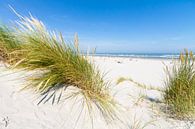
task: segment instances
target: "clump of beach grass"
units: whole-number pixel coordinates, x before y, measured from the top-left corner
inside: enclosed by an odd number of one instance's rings
[[[134,84],[138,87],[146,90],[154,90],[162,92],[164,91],[160,88],[148,85],[140,83],[136,81],[131,78],[119,77],[117,80],[116,85],[117,85],[123,82],[128,81]]]
[[[9,64],[13,63],[13,60],[11,60],[12,55],[13,57],[14,55],[16,60],[17,55],[18,57],[17,53],[11,53],[14,51],[20,49],[20,47],[21,47],[19,42],[15,36],[14,35],[13,30],[8,27],[4,25],[0,25],[0,60],[4,62],[5,63],[9,63]]]
[[[95,106],[99,111],[107,123],[118,119],[117,112],[117,105],[114,99],[110,94],[110,83],[104,80],[104,76],[93,63],[89,60],[88,56],[82,53],[79,49],[77,35],[73,45],[66,43],[61,33],[57,34],[54,32],[49,32],[46,28],[42,22],[31,16],[30,18],[20,16],[20,21],[18,21],[17,31],[16,35],[17,35],[18,40],[23,42],[21,49],[14,52],[19,53],[23,55],[19,61],[14,64],[15,68],[23,69],[29,71],[36,71],[28,78],[29,82],[23,89],[31,89],[36,93],[42,96],[42,98],[38,104],[47,102],[52,100],[52,104],[57,103],[61,100],[66,100],[70,98],[74,97],[78,95],[82,95],[84,99],[90,113],[90,115],[92,111]],[[63,94],[67,91],[65,90],[71,87],[76,88],[78,92],[69,95],[63,98]]]
[[[184,118],[195,117],[195,59],[193,53],[186,50],[185,51],[184,55],[182,52],[180,55],[179,61],[174,64],[172,68],[170,68],[166,67],[166,73],[167,77],[165,81],[166,91],[165,89],[164,95],[164,99],[167,105],[169,106],[172,113],[172,116],[174,116],[177,118],[183,119]]]

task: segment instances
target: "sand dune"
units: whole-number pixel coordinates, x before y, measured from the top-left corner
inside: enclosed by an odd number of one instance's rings
[[[195,129],[195,122],[191,121],[185,121],[175,120],[169,117],[164,111],[164,106],[161,102],[162,98],[162,94],[160,91],[150,90],[146,90],[142,88],[138,87],[133,83],[125,81],[117,85],[116,84],[117,79],[121,77],[131,78],[136,81],[147,85],[151,85],[155,87],[163,88],[163,80],[165,76],[163,70],[164,66],[163,63],[169,65],[173,64],[171,60],[149,59],[140,59],[136,58],[132,59],[126,58],[95,57],[94,61],[96,65],[100,68],[102,72],[107,72],[106,77],[107,80],[111,81],[113,91],[112,92],[120,104],[123,105],[125,114],[124,117],[127,123],[129,123],[132,128],[141,127],[147,124],[146,129]],[[30,91],[20,91],[22,86],[25,81],[22,77],[27,73],[21,72],[12,71],[7,69],[1,64],[0,71],[0,129],[69,129],[90,129],[90,119],[86,118],[82,114],[76,125],[75,124],[79,115],[80,110],[82,110],[78,103],[73,107],[71,106],[73,102],[65,102],[58,105],[52,105],[48,103],[37,106],[37,100],[38,96],[37,96]],[[104,122],[97,116],[94,123],[94,129],[114,129],[119,127],[114,127],[106,126]]]

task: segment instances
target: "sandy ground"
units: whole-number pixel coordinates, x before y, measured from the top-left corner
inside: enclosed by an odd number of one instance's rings
[[[131,78],[136,81],[148,85],[155,87],[164,88],[163,81],[165,77],[164,70],[164,64],[171,66],[172,62],[171,60],[151,59],[140,59],[99,57],[95,57],[94,60],[95,64],[99,67],[102,72],[106,72],[106,79],[111,82],[112,90],[112,94],[114,94],[116,99],[122,106],[121,113],[122,118],[128,126],[127,125],[123,126],[120,122],[117,127],[117,125],[112,125],[106,126],[102,119],[99,117],[97,112],[93,114],[95,116],[93,128],[96,129],[126,129],[138,129],[144,127],[144,129],[195,129],[195,121],[186,121],[176,120],[169,117],[169,115],[164,112],[165,107],[163,103],[161,103],[162,97],[162,92],[153,90],[148,90],[141,88],[137,86],[131,82],[125,81],[117,85],[116,83],[118,78],[122,77]],[[86,112],[79,115],[82,110],[80,102],[72,100],[70,101],[61,103],[57,105],[53,105],[49,103],[37,105],[37,96],[29,91],[19,91],[25,81],[22,76],[26,74],[25,72],[21,72],[11,71],[7,69],[2,65],[0,67],[0,129],[75,129],[90,129],[92,128],[90,119],[87,117]]]

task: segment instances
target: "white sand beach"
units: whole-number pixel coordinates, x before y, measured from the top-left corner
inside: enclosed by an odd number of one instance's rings
[[[106,72],[106,79],[111,82],[112,89],[112,93],[115,94],[115,99],[124,107],[125,121],[130,124],[131,127],[127,127],[127,129],[137,129],[141,128],[145,125],[144,129],[195,129],[195,122],[191,120],[187,121],[177,120],[170,118],[170,116],[164,112],[165,108],[164,104],[161,103],[162,97],[162,92],[153,90],[147,90],[136,86],[133,82],[125,81],[117,85],[117,79],[121,77],[130,78],[137,82],[145,84],[150,86],[161,88],[163,89],[164,85],[165,74],[163,69],[165,64],[171,66],[173,60],[163,59],[150,59],[130,58],[108,57],[95,57],[94,60],[95,64],[99,67],[102,72]],[[37,105],[37,96],[33,93],[29,91],[20,91],[25,80],[20,76],[26,74],[23,72],[14,72],[1,65],[0,70],[0,129],[74,129],[91,129],[90,123],[89,119],[85,119],[81,116],[76,125],[74,124],[77,119],[71,116],[78,115],[80,110],[81,110],[81,106],[71,107],[71,103],[75,102],[63,102],[57,105],[53,105],[49,103]],[[98,117],[94,121],[94,129],[117,129],[118,127],[105,126],[104,122]],[[72,109],[76,111],[74,113]]]

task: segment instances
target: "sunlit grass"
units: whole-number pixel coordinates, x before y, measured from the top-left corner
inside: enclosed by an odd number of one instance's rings
[[[128,81],[128,79],[124,77],[119,77],[121,78],[118,78],[116,83],[117,85],[125,81]]]
[[[156,87],[145,85],[133,80],[134,79],[121,77],[116,82],[117,85],[125,81],[129,81],[133,83],[137,86],[143,89],[150,90],[155,90],[160,92],[163,94],[164,98],[163,102],[167,105],[169,113],[171,113],[171,116],[177,118],[181,119],[188,118],[194,118],[195,116],[195,58],[192,52],[187,52],[189,51],[185,50],[185,54],[180,54],[180,58],[177,62],[176,61],[171,69],[167,65],[165,70],[167,76],[165,82],[165,89],[163,89]]]
[[[144,84],[140,83],[136,81],[131,78],[127,78],[121,77],[119,78],[118,78],[116,83],[117,85],[123,82],[128,81],[134,84],[138,87],[146,90],[154,90],[158,91],[163,92],[163,89],[156,87]]]
[[[172,116],[174,116],[178,118],[195,117],[195,63],[195,59],[192,52],[188,53],[187,49],[185,52],[185,54],[181,54],[180,57],[179,61],[175,63],[171,69],[167,67],[166,68],[166,72],[167,78],[165,82],[166,89],[164,93],[164,98],[165,102],[169,105],[170,109],[172,112]]]
[[[20,44],[19,42],[14,35],[13,31],[11,29],[4,25],[0,25],[0,60],[4,62],[5,63],[13,63],[13,60],[11,60],[12,55],[13,57],[14,55],[16,60],[16,56],[19,56],[15,53],[11,53],[15,50],[21,49],[20,48]]]
[[[61,33],[49,32],[46,28],[42,22],[32,17],[28,18],[20,17],[16,31],[17,39],[23,43],[20,49],[13,52],[22,54],[20,60],[14,64],[13,63],[14,68],[23,69],[29,71],[34,71],[34,73],[28,78],[29,82],[23,89],[31,89],[36,93],[42,96],[42,98],[38,104],[43,103],[50,101],[53,103],[51,104],[57,103],[61,100],[65,100],[74,97],[78,95],[82,95],[85,100],[87,106],[90,113],[93,111],[94,106],[98,109],[105,120],[108,123],[119,118],[116,114],[117,105],[113,98],[110,94],[110,87],[109,83],[105,81],[103,75],[93,63],[89,60],[87,55],[83,54],[79,49],[77,35],[75,39],[74,45],[67,43],[64,39]],[[63,98],[63,94],[65,94],[66,90],[71,87],[76,88],[78,92],[70,95]],[[12,57],[13,60],[18,57]]]

